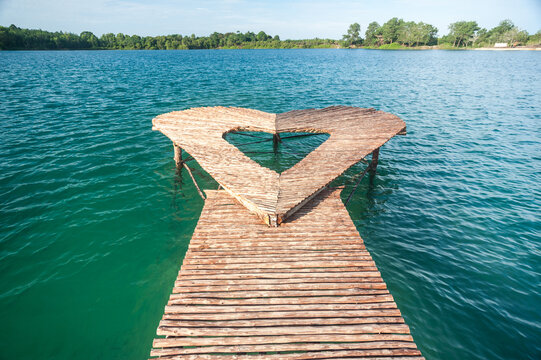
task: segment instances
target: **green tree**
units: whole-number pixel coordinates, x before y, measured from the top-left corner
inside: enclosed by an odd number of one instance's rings
[[[80,35],[81,42],[83,47],[88,48],[95,49],[99,48],[99,41],[97,37],[91,32],[87,31],[83,31]]]
[[[349,27],[347,31],[347,34],[343,35],[343,39],[345,46],[358,45],[362,44],[362,40],[360,36],[361,27],[358,23],[354,23],[349,26]]]
[[[112,33],[108,33],[102,35],[99,40],[100,46],[107,49],[113,49],[115,45],[115,35]]]
[[[256,37],[257,41],[264,41],[268,40],[273,37],[268,36],[264,31],[260,31],[257,35]]]
[[[541,45],[541,31],[540,29],[537,33],[529,36],[527,41],[528,45]]]
[[[119,49],[124,49],[124,44],[126,36],[122,33],[118,33],[117,35],[116,33],[115,39],[114,48]]]
[[[504,20],[503,20],[499,23],[500,24],[492,29],[491,28],[491,32],[498,34],[503,34],[514,29],[516,27],[512,21],[508,19]]]
[[[381,34],[383,38],[383,43],[392,43],[397,41],[399,36],[401,26],[403,25],[404,21],[395,17],[386,22],[386,23],[382,25],[381,30]]]
[[[453,42],[453,46],[461,47],[461,45],[466,46],[471,42],[473,43],[475,38],[476,33],[480,28],[476,21],[459,21],[449,25],[449,37]]]
[[[487,33],[488,33],[487,29],[483,28],[480,28],[475,34],[473,38],[472,45],[473,46],[484,43],[487,39],[488,37]]]
[[[365,32],[365,38],[364,43],[370,46],[382,45],[380,44],[382,38],[381,33],[381,26],[376,22],[371,22],[368,26]]]
[[[502,20],[498,25],[487,32],[486,41],[487,45],[492,45],[497,42],[504,42],[510,45],[524,44],[528,42],[529,35],[526,31],[522,30],[515,26],[511,20]]]
[[[419,38],[417,39],[418,43],[422,43],[426,45],[433,45],[437,43],[437,36],[438,30],[435,26],[421,22],[418,24],[419,28]]]
[[[506,32],[502,35],[502,40],[510,45],[516,45],[525,44],[528,40],[529,36],[527,32],[523,30],[519,30],[518,27],[515,27],[510,30]]]
[[[411,21],[412,22],[403,22],[399,28],[398,28],[396,41],[404,45],[412,46],[415,42],[417,29],[417,25],[416,23]]]

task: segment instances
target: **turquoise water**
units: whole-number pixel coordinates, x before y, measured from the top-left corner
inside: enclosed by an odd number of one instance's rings
[[[325,133],[306,133],[302,132],[292,133],[279,133],[280,140],[274,139],[272,134],[261,132],[235,132],[225,133],[224,139],[235,146],[244,154],[259,164],[276,172],[281,173],[292,167],[329,138],[329,134]],[[307,139],[308,135],[311,138]]]
[[[541,52],[310,50],[168,51],[0,52],[0,316],[2,329],[0,359],[146,359],[158,323],[203,204],[186,172],[176,177],[170,140],[151,129],[151,118],[162,113],[196,106],[233,105],[275,112],[337,104],[372,107],[397,114],[408,123],[408,136],[395,138],[382,148],[377,176],[364,178],[348,208],[426,359],[541,359],[541,85]],[[195,177],[205,188],[216,188],[217,184],[192,162]],[[350,185],[363,167],[361,163],[336,181]],[[297,139],[296,148],[308,148],[319,140],[309,137]]]

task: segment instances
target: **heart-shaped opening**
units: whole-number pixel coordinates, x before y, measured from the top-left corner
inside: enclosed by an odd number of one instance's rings
[[[224,134],[224,139],[237,148],[248,157],[256,162],[260,165],[276,172],[281,173],[292,167],[304,158],[328,139],[330,135],[327,133],[287,132],[279,134],[279,139],[270,133],[253,131],[232,131]]]

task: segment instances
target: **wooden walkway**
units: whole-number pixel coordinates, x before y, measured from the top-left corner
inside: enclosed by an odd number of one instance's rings
[[[293,111],[281,114],[271,114],[251,109],[216,107],[198,108],[164,114],[153,119],[153,129],[160,131],[172,140],[175,145],[185,150],[227,191],[251,211],[260,216],[267,224],[278,225],[302,206],[338,176],[396,135],[405,133],[406,124],[397,116],[380,111],[352,107],[336,106],[323,109],[310,109]],[[310,132],[329,133],[330,137],[320,146],[291,168],[279,174],[256,163],[223,138],[226,133],[240,130],[261,131],[277,134],[285,132]]]
[[[339,190],[326,190],[315,197],[279,227],[268,227],[224,191],[207,191],[207,199],[157,333],[167,338],[155,338],[151,355],[169,359],[366,359],[423,359],[415,344],[405,323],[339,196]]]

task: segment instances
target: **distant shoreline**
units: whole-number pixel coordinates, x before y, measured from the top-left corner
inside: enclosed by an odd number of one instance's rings
[[[395,17],[380,26],[377,22],[370,23],[366,29],[364,38],[360,35],[361,26],[357,23],[351,24],[347,32],[341,40],[325,38],[299,39],[282,39],[277,35],[273,36],[261,31],[257,33],[249,31],[243,33],[239,31],[222,33],[214,32],[207,36],[172,34],[168,35],[146,36],[106,33],[99,37],[88,31],[84,31],[79,34],[59,31],[53,32],[36,29],[25,29],[12,25],[8,27],[0,26],[0,50],[192,50],[215,49],[318,49],[322,48],[343,49],[413,50],[471,50],[508,51],[527,50],[533,51],[541,49],[541,30],[535,34],[531,35],[515,26],[510,20],[504,20],[497,26],[489,30],[479,27],[475,21],[460,21],[451,24],[449,34],[438,37],[438,29],[432,25],[421,22],[405,21]]]
[[[306,47],[284,48],[269,48],[241,47],[202,49],[105,49],[107,48],[101,49],[10,49],[8,50],[0,49],[0,52],[12,52],[35,51],[107,51],[183,51],[228,50],[315,50],[319,49],[358,50],[398,51],[411,50],[419,51],[426,50],[462,51],[534,51],[541,51],[541,47],[528,47],[506,48],[492,48],[488,47],[476,48],[455,48],[432,46],[434,47],[428,47],[424,46],[416,47],[386,48],[366,47],[353,47],[349,48],[332,46],[333,47],[322,47],[312,48]]]

